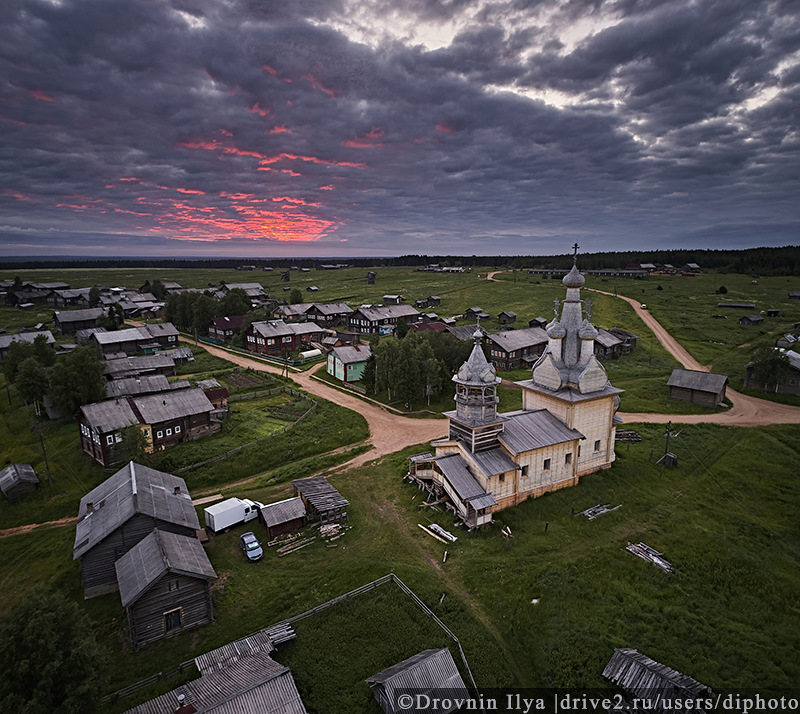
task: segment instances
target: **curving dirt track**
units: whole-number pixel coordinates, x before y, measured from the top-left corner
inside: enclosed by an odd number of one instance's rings
[[[800,408],[768,401],[743,394],[728,388],[726,394],[732,406],[729,410],[715,414],[699,415],[674,415],[643,413],[619,413],[626,422],[665,423],[714,423],[749,427],[776,424],[800,424]],[[710,372],[708,365],[700,365],[667,331],[647,310],[641,308],[641,303],[631,298],[590,288],[589,290],[621,299],[632,305],[637,315],[653,332],[663,347],[671,354],[687,369]]]
[[[352,468],[394,452],[413,444],[426,442],[447,435],[447,422],[442,419],[416,419],[396,415],[349,394],[342,392],[312,378],[309,372],[290,374],[292,380],[309,393],[320,397],[362,414],[368,422],[372,449],[338,468]],[[280,368],[203,343],[203,347],[210,353],[240,366],[266,372],[281,373]]]

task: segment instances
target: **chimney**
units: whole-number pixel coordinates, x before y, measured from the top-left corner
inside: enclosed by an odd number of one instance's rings
[[[93,502],[87,502],[86,507],[87,515],[93,512],[94,508],[94,506]]]
[[[181,491],[181,489],[180,485],[176,485],[174,488],[174,495],[180,495]]]

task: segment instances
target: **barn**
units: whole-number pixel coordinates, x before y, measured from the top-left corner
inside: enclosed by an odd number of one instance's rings
[[[273,539],[282,534],[305,527],[306,521],[306,508],[301,497],[293,497],[285,500],[265,505],[260,510],[260,518],[268,533],[269,538]]]
[[[127,614],[131,647],[135,650],[149,643],[181,632],[186,629],[211,622],[213,618],[210,581],[217,577],[201,543],[196,538],[155,530],[116,561],[115,567],[121,600]]]
[[[85,599],[113,592],[118,589],[115,562],[154,530],[159,529],[191,537],[195,536],[200,524],[184,479],[131,462],[81,499],[73,553],[73,560],[80,559]]]
[[[374,696],[385,714],[394,714],[405,710],[397,704],[403,691],[410,691],[423,696],[430,695],[432,706],[425,709],[436,714],[446,714],[457,709],[457,704],[451,700],[468,698],[469,693],[449,650],[445,648],[425,650],[403,661],[388,668],[366,680],[373,689]],[[437,701],[439,705],[434,705],[432,701]]]
[[[670,389],[670,398],[676,399],[709,407],[716,407],[721,405],[725,398],[728,376],[695,370],[674,369],[667,383]]]
[[[15,500],[35,490],[39,484],[39,480],[32,466],[28,464],[22,464],[16,463],[6,466],[0,473],[0,489],[7,500]]]
[[[323,523],[334,521],[348,521],[347,509],[350,503],[323,477],[319,476],[296,480],[292,482],[295,495],[300,497],[306,509],[308,520],[313,521],[319,521]]]

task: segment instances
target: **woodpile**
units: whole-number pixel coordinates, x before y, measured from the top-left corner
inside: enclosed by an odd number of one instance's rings
[[[586,516],[589,520],[593,520],[603,514],[620,509],[621,504],[614,507],[610,508],[608,503],[603,505],[598,505],[585,510],[580,514]]]
[[[642,437],[638,433],[632,430],[617,430],[615,434],[615,441],[630,442],[642,442]]]
[[[626,548],[627,551],[648,562],[652,563],[667,573],[674,573],[673,567],[663,556],[663,554],[646,545],[642,542],[635,544],[629,544]]]

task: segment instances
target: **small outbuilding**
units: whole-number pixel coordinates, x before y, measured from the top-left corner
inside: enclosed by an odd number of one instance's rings
[[[13,463],[7,466],[0,472],[0,489],[7,500],[15,500],[35,490],[39,484],[39,480],[32,466],[28,464]]]
[[[399,695],[404,691],[412,691],[416,694],[430,697],[432,706],[425,710],[439,714],[447,714],[458,709],[457,699],[464,699],[470,695],[448,648],[425,650],[399,663],[388,668],[366,680],[373,690],[374,697],[386,714],[394,714],[404,711],[398,704]]]
[[[198,539],[156,529],[116,561],[115,566],[121,600],[128,617],[130,641],[134,650],[152,642],[181,632],[186,629],[211,622],[213,617],[210,583],[217,576],[202,545]]]
[[[285,533],[303,528],[306,524],[306,508],[301,497],[294,497],[262,506],[260,510],[260,518],[267,531],[269,538],[273,539]]]
[[[355,382],[362,379],[367,360],[371,357],[371,350],[369,345],[335,346],[327,356],[327,373],[343,382]]]
[[[301,497],[309,521],[319,521],[323,523],[335,521],[347,521],[347,511],[349,503],[324,477],[319,476],[296,480],[292,482],[295,495]]]
[[[667,383],[670,389],[670,398],[676,399],[708,407],[716,407],[722,404],[725,398],[728,376],[701,371],[681,369],[674,369]]]
[[[740,318],[738,321],[739,324],[749,326],[758,325],[762,323],[764,318],[760,315],[755,314],[751,314]]]
[[[611,659],[603,670],[604,677],[624,690],[630,696],[653,700],[657,698],[663,700],[713,698],[714,694],[711,689],[690,677],[662,664],[631,648],[616,648]],[[699,709],[692,709],[689,711],[699,711]]]
[[[515,322],[517,318],[517,314],[514,312],[509,310],[505,310],[498,314],[498,320],[499,324],[503,325],[510,324]]]

